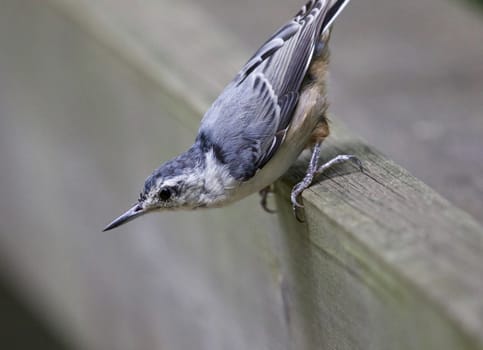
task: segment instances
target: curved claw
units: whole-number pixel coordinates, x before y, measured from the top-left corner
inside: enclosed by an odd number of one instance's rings
[[[303,191],[305,189],[304,186],[300,186],[298,183],[292,191],[291,196],[292,207],[293,213],[297,221],[303,223],[305,220],[301,218],[299,214],[302,210],[300,209],[304,208],[304,205],[300,204],[297,200],[297,198]]]
[[[273,191],[269,186],[259,191],[259,193],[261,197],[260,204],[265,211],[271,214],[277,213],[276,212],[276,210],[270,209],[267,204],[267,198],[269,194],[273,192]]]
[[[274,209],[269,208],[267,205],[267,201],[263,199],[260,202],[260,204],[264,210],[265,211],[268,213],[273,214],[275,214],[277,211]]]
[[[300,186],[301,184],[302,183],[298,183],[293,189],[291,193],[291,200],[292,204],[294,207],[303,208],[304,206],[298,202],[297,197],[302,193],[305,188],[304,186]]]
[[[299,212],[302,211],[298,209],[301,209],[294,206],[293,207],[293,212],[295,217],[298,222],[303,223],[305,222],[305,220],[299,216]]]
[[[359,171],[364,172],[364,169],[362,161],[356,156],[352,155],[349,155],[348,157],[352,162],[356,164],[356,166],[361,170]]]
[[[294,196],[293,193],[291,197],[292,205],[295,207],[300,208],[304,208],[304,205],[299,203],[297,200],[298,194]]]

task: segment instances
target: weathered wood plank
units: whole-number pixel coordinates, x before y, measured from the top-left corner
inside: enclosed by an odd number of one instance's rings
[[[290,216],[290,209],[285,205],[282,228],[286,228],[285,245],[292,258],[284,260],[295,290],[297,310],[307,303],[319,311],[310,314],[311,323],[304,319],[303,326],[329,330],[330,336],[312,329],[313,343],[323,343],[331,347],[341,346],[339,342],[345,338],[345,348],[361,349],[376,348],[405,349],[409,348],[462,349],[482,348],[481,333],[482,318],[480,302],[483,289],[483,272],[481,266],[482,236],[480,227],[465,213],[455,208],[433,191],[402,169],[344,131],[336,130],[337,136],[327,143],[324,158],[328,159],[337,153],[346,152],[356,154],[365,160],[366,173],[353,172],[349,166],[327,174],[321,181],[304,194],[308,228],[302,238],[308,242],[298,242],[292,233],[298,226]],[[299,167],[286,176],[287,183],[281,183],[279,187],[284,199],[277,201],[281,207],[287,202],[290,184],[301,175]],[[297,276],[309,271],[303,288],[298,287],[301,281]]]
[[[9,49],[0,56],[2,67],[12,68],[5,79],[16,94],[6,94],[0,105],[10,113],[2,121],[2,164],[10,165],[2,176],[2,223],[2,249],[27,288],[33,288],[60,325],[87,348],[138,349],[168,348],[177,349],[311,349],[315,348],[364,349],[482,349],[483,231],[474,220],[334,123],[334,135],[324,149],[324,157],[352,151],[365,160],[366,174],[344,166],[304,193],[307,226],[295,222],[287,204],[287,190],[303,168],[297,166],[277,188],[280,226],[258,209],[255,197],[221,210],[161,215],[144,220],[115,234],[99,235],[98,229],[126,203],[126,193],[161,160],[185,148],[193,138],[201,112],[248,56],[216,22],[191,2],[141,1],[134,7],[131,1],[51,0],[52,7],[42,6],[31,0],[11,0],[2,23],[8,23],[0,42]],[[25,41],[19,46],[5,34],[17,32]],[[27,219],[20,223],[15,219],[20,211]],[[31,173],[37,173],[35,187],[30,180]],[[14,130],[29,137],[14,137]],[[34,53],[25,56],[24,46]],[[14,75],[14,68],[26,75]],[[54,200],[45,206],[45,197]],[[17,18],[30,18],[27,24]]]

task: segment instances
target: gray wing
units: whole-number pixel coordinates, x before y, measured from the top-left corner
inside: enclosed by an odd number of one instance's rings
[[[205,115],[202,121],[198,138],[204,148],[213,147],[219,160],[228,165],[231,175],[242,181],[250,178],[272,158],[282,141],[293,116],[293,112],[297,104],[302,83],[312,58],[316,42],[319,36],[333,21],[328,15],[335,17],[349,0],[339,0],[332,4],[330,0],[311,0],[300,10],[294,18],[279,29],[249,60],[234,79],[225,89]]]

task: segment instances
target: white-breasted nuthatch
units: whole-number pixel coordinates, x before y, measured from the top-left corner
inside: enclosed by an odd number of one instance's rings
[[[195,143],[184,153],[164,163],[147,178],[138,202],[130,209],[107,226],[104,231],[112,229],[151,211],[170,209],[189,209],[217,207],[233,202],[259,190],[264,208],[268,187],[288,170],[305,148],[313,147],[311,160],[305,178],[293,188],[291,198],[294,210],[301,206],[297,201],[298,195],[310,185],[315,175],[335,164],[351,159],[360,166],[359,159],[350,155],[340,155],[318,167],[321,142],[330,134],[327,119],[326,77],[329,53],[327,45],[333,21],[350,0],[311,0],[297,13],[295,17],[279,29],[248,61],[234,79],[222,92],[203,117]]]

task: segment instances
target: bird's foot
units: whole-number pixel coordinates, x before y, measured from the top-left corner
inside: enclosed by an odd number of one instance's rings
[[[321,142],[319,142],[314,146],[308,168],[305,176],[302,181],[296,184],[293,188],[291,194],[291,199],[293,212],[296,218],[300,222],[304,221],[298,214],[300,209],[304,206],[297,201],[298,196],[308,187],[309,187],[312,182],[317,170],[318,161],[320,153]]]
[[[265,211],[272,214],[277,212],[275,211],[277,210],[270,209],[267,204],[267,201],[268,195],[274,192],[272,186],[270,185],[266,187],[259,191],[259,193],[261,197],[260,204]]]
[[[302,181],[296,184],[293,188],[291,194],[291,199],[293,211],[295,216],[298,221],[303,222],[299,214],[299,210],[304,206],[297,201],[299,196],[304,190],[310,186],[315,176],[322,173],[335,165],[343,163],[350,160],[356,164],[362,173],[363,169],[362,163],[355,155],[339,155],[335,157],[323,164],[319,166],[317,166],[319,156],[320,152],[320,142],[314,148],[310,162],[305,176]]]

